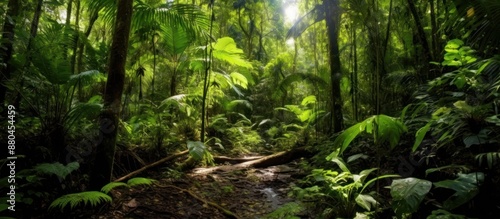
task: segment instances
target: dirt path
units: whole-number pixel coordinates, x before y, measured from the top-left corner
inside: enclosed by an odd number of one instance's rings
[[[119,190],[114,193],[114,201],[111,207],[105,213],[95,218],[197,218],[232,218],[217,208],[212,203],[231,212],[239,218],[246,218],[250,219],[261,218],[286,203],[293,201],[286,196],[290,188],[296,180],[293,176],[301,174],[293,161],[292,163],[264,168],[250,168],[228,172],[216,171],[209,174],[203,174],[189,173],[177,179],[155,177],[158,181],[157,185],[149,187],[125,189]],[[148,172],[153,176],[160,174],[153,172]],[[207,202],[200,201],[201,198]]]

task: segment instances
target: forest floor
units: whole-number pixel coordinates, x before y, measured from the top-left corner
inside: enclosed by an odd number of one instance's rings
[[[118,189],[113,193],[114,201],[110,208],[94,218],[183,218],[242,218],[249,219],[260,218],[272,212],[284,204],[292,201],[287,194],[296,181],[304,175],[297,166],[297,162],[291,162],[287,164],[260,168],[249,168],[225,171],[219,170],[204,174],[198,172],[203,172],[203,168],[197,168],[189,173],[180,175],[176,177],[162,177],[158,171],[150,171],[146,174],[159,181],[149,187]]]

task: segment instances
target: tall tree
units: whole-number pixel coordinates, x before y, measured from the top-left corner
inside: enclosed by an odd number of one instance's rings
[[[339,29],[341,14],[340,4],[339,0],[324,0],[322,5],[317,5],[309,12],[298,20],[287,33],[287,38],[292,37],[298,37],[310,26],[321,20],[326,20],[328,43],[331,87],[331,95],[330,110],[332,121],[332,127],[329,129],[334,133],[342,131],[343,127],[343,122],[342,103],[340,85],[342,76],[340,54],[338,41],[339,35]]]
[[[0,107],[0,111],[3,111],[3,107],[5,102],[5,99],[7,88],[5,84],[10,78],[10,74],[12,70],[12,66],[10,62],[13,53],[14,33],[16,18],[19,12],[20,1],[16,0],[9,0],[8,5],[8,10],[6,16],[4,20],[3,31],[0,47]]]
[[[324,3],[326,15],[326,22],[328,34],[329,47],[329,53],[331,77],[331,99],[332,97],[331,106],[331,110],[333,122],[333,133],[341,132],[343,123],[342,104],[340,86],[342,75],[338,41],[341,12],[339,2],[339,0],[325,0]]]
[[[101,141],[97,146],[95,160],[93,164],[93,170],[91,174],[90,189],[98,189],[110,181],[113,168],[116,141],[118,125],[119,115],[121,107],[121,98],[124,86],[125,68],[132,15],[132,8],[133,0],[119,0],[115,23],[108,67],[108,77],[104,97],[104,107],[100,117],[100,129]]]

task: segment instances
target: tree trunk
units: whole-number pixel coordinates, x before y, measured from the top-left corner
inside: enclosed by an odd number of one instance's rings
[[[315,154],[310,152],[303,147],[299,147],[301,148],[296,148],[291,150],[279,152],[271,155],[265,156],[260,158],[240,163],[233,165],[228,165],[218,166],[206,168],[197,168],[193,170],[193,173],[200,174],[208,174],[217,171],[222,171],[226,172],[244,169],[249,168],[262,168],[284,164],[288,163],[296,159],[303,157],[311,157]]]
[[[331,111],[333,122],[333,134],[341,131],[343,127],[342,103],[341,96],[340,83],[342,75],[338,41],[340,19],[341,15],[340,5],[338,0],[326,0],[324,1],[326,13],[326,23],[328,31],[329,49],[329,56],[331,76]]]
[[[119,115],[121,107],[121,98],[124,86],[125,68],[132,15],[132,8],[133,0],[119,0],[117,14],[115,22],[113,38],[112,42],[108,67],[108,77],[104,97],[104,106],[100,118],[100,128],[101,142],[97,143],[96,154],[90,179],[90,189],[97,190],[106,184],[110,182],[112,173],[118,125]]]
[[[79,29],[80,11],[80,0],[76,0],[76,10],[75,25],[76,31],[75,29],[75,34],[74,38],[73,47],[72,48],[73,52],[71,56],[71,70],[70,68],[71,74],[73,74],[75,73],[76,58],[77,56],[77,51],[79,43],[79,35],[80,27]],[[77,71],[76,74],[81,73]]]
[[[0,112],[4,112],[3,111],[7,89],[5,84],[11,77],[12,66],[10,62],[13,53],[14,33],[15,26],[17,19],[15,18],[19,15],[20,3],[18,0],[9,0],[8,5],[8,10],[6,16],[4,20],[3,31],[0,47],[0,59],[4,63],[1,63],[0,68]]]
[[[421,22],[420,17],[417,11],[415,4],[413,0],[407,0],[410,10],[414,18],[418,34],[419,41],[422,46],[423,63],[423,66],[421,70],[421,73],[425,73],[426,76],[427,74],[427,80],[429,77],[429,62],[432,60],[431,53],[429,46],[424,29]]]
[[[26,60],[23,67],[22,66],[21,77],[21,82],[18,90],[16,96],[14,104],[17,110],[21,109],[20,108],[20,102],[21,102],[24,84],[24,80],[23,76],[25,69],[26,69],[31,65],[33,41],[37,35],[40,18],[42,12],[43,0],[38,0],[37,3],[34,14],[30,29],[30,34],[27,45],[26,50]]]

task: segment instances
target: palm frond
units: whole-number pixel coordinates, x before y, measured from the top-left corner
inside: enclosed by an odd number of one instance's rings
[[[451,22],[452,26],[447,27],[454,32],[459,32],[456,34],[463,34],[464,37],[468,39],[467,43],[480,51],[487,51],[484,53],[490,53],[494,54],[498,53],[498,48],[500,44],[498,40],[500,36],[500,23],[497,21],[500,20],[500,1],[496,0],[490,1],[474,1],[454,0],[458,12]]]
[[[95,83],[100,82],[106,80],[106,76],[100,72],[96,70],[88,70],[90,71],[85,71],[78,74],[74,75],[71,76],[67,84],[71,86],[75,86],[79,83],[83,85],[86,85]]]
[[[162,33],[164,40],[165,47],[167,51],[170,55],[178,55],[184,52],[187,47],[194,41],[194,35],[189,34],[189,32],[184,28],[177,24],[172,24],[170,25],[163,25],[162,28]]]
[[[65,118],[65,125],[67,129],[71,128],[76,122],[84,118],[90,119],[94,118],[98,118],[97,117],[101,111],[103,106],[101,103],[90,102],[88,103],[81,103],[71,109],[67,114]]]

